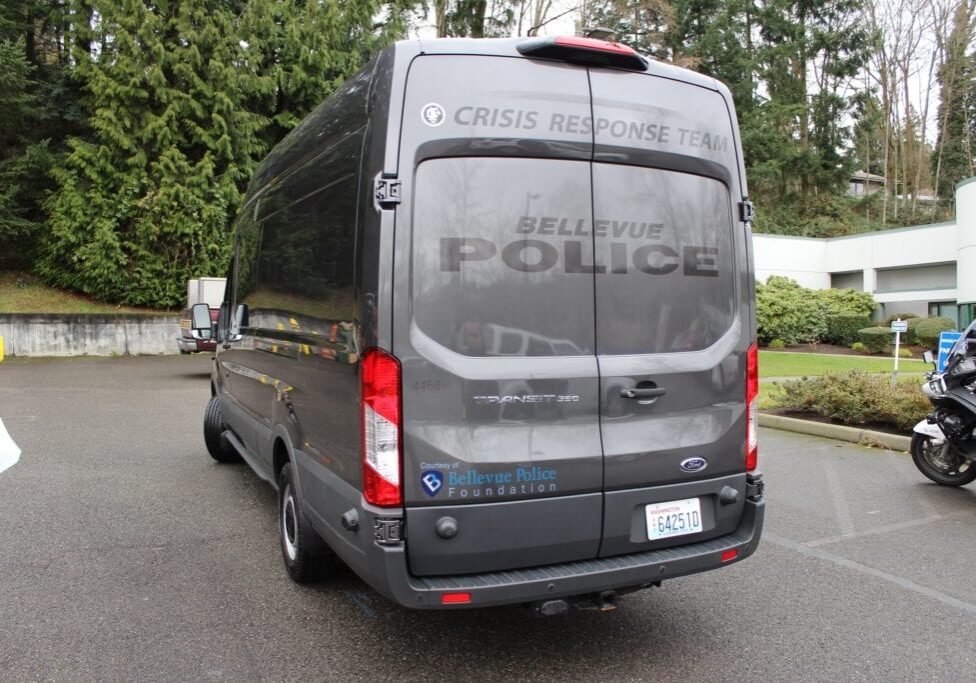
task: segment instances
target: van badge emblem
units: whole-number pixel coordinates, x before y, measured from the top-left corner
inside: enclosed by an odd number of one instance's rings
[[[443,486],[443,476],[441,472],[436,470],[427,470],[422,472],[421,478],[420,478],[422,487],[427,494],[431,497],[436,496]]]
[[[693,473],[703,471],[707,466],[707,460],[702,457],[692,457],[684,460],[679,465],[682,470],[689,473]]]
[[[446,117],[444,109],[438,103],[428,103],[421,109],[421,115],[423,122],[432,127],[440,126],[444,121]]]

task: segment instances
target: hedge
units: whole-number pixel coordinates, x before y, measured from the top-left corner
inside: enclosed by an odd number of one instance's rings
[[[826,318],[826,325],[827,331],[823,340],[829,343],[849,346],[858,340],[858,331],[870,326],[870,319],[868,315],[848,313],[828,314]]]
[[[917,344],[933,349],[937,347],[940,334],[943,331],[951,331],[956,329],[956,323],[949,318],[943,317],[937,317],[924,319],[915,326],[914,331]]]
[[[759,342],[764,346],[778,338],[789,344],[822,341],[829,336],[826,318],[830,315],[856,315],[869,316],[877,306],[870,293],[836,289],[814,290],[801,287],[796,281],[780,276],[770,276],[765,283],[756,283],[756,312]],[[870,324],[867,320],[862,320],[860,328]]]
[[[917,345],[918,343],[916,332],[916,328],[919,324],[928,319],[924,317],[916,317],[914,318],[908,319],[908,329],[903,338],[904,343],[910,345]]]
[[[867,327],[869,328],[860,329],[857,334],[859,340],[866,348],[870,353],[880,353],[885,351],[888,345],[892,342],[893,338],[889,328],[881,327]]]
[[[906,433],[930,411],[930,403],[921,391],[918,382],[900,383],[893,387],[888,376],[873,376],[856,370],[846,373],[830,374],[815,378],[785,382],[783,390],[776,400],[776,407],[794,412],[812,412],[842,423],[851,425],[880,424]]]

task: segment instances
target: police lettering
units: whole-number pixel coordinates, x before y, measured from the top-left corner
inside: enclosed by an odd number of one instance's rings
[[[549,242],[535,239],[521,239],[510,242],[500,249],[491,241],[481,238],[463,238],[449,237],[440,239],[440,267],[443,272],[460,272],[462,262],[489,261],[499,256],[506,266],[518,272],[540,272],[552,269],[562,260],[564,273],[596,273],[627,274],[631,269],[651,275],[666,275],[681,267],[684,276],[715,277],[719,274],[718,250],[714,247],[694,246],[683,246],[680,252],[665,244],[645,244],[631,250],[631,245],[624,242],[609,242],[609,263],[599,263],[587,255],[592,249],[592,241],[566,240],[562,242],[562,252]]]

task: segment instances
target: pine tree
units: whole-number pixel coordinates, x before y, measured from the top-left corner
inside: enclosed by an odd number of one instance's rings
[[[936,179],[938,195],[944,198],[953,198],[956,183],[973,175],[976,170],[972,145],[974,102],[976,98],[973,79],[976,74],[973,55],[968,50],[973,38],[973,9],[970,2],[964,0],[957,5],[953,18],[953,25],[944,47],[944,60],[939,69],[937,77],[941,95],[938,116],[938,131],[932,171]]]
[[[43,198],[53,187],[48,171],[58,163],[64,150],[63,141],[67,134],[83,134],[85,115],[78,88],[70,78],[65,44],[68,34],[64,3],[57,0],[29,0],[19,3],[0,4],[0,268],[29,269],[33,263],[36,247],[44,225]]]
[[[858,0],[767,0],[760,14],[760,32],[763,42],[759,50],[769,97],[766,107],[769,119],[783,138],[781,149],[786,153],[782,160],[778,187],[770,188],[780,199],[795,192],[805,195],[819,191],[835,191],[843,186],[849,171],[844,150],[852,133],[844,124],[851,102],[839,94],[845,84],[856,75],[868,57],[869,37],[858,14]]]
[[[182,302],[187,277],[223,274],[227,256],[226,230],[262,145],[257,137],[265,120],[241,107],[240,48],[234,34],[234,17],[228,5],[214,0],[165,0],[149,6],[137,0],[99,0],[93,4],[107,38],[97,56],[78,52],[78,73],[85,80],[95,112],[92,121],[94,141],[74,137],[65,166],[57,171],[58,189],[49,202],[50,234],[37,270],[53,284],[82,291],[103,300],[137,305],[174,306]]]
[[[262,140],[267,148],[278,141],[349,76],[363,66],[378,50],[404,34],[406,28],[405,13],[410,4],[406,2],[381,3],[377,0],[362,0],[346,2],[306,2],[302,0],[249,0],[241,16],[239,32],[244,44],[242,70],[245,104],[248,110],[268,118],[271,123],[262,133]]]

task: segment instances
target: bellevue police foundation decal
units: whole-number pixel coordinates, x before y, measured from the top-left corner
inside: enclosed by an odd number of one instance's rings
[[[558,490],[556,470],[537,466],[521,467],[499,472],[483,473],[475,469],[459,471],[456,463],[421,463],[421,485],[426,494],[433,498],[446,488],[446,497],[451,499],[484,498],[552,493]]]
[[[434,127],[441,125],[444,121],[446,117],[444,109],[437,103],[428,103],[422,108],[421,113],[422,120],[428,125]]]
[[[432,497],[436,496],[443,486],[443,476],[441,472],[434,470],[426,470],[422,472],[420,480],[423,489],[428,496]]]

